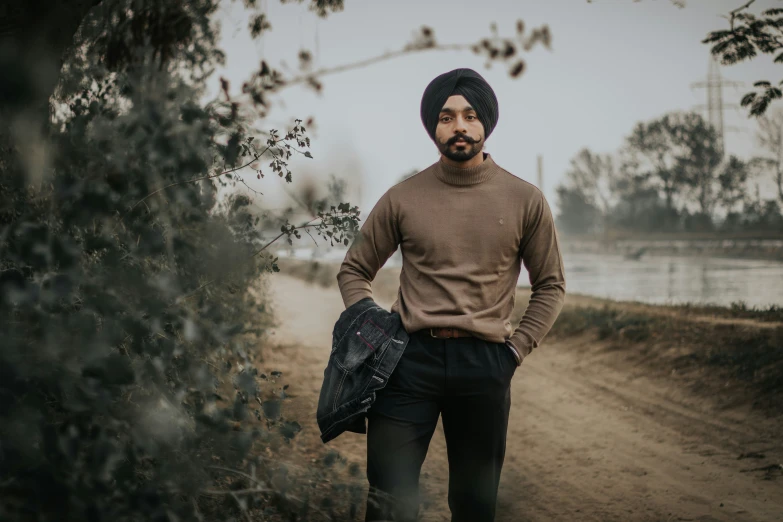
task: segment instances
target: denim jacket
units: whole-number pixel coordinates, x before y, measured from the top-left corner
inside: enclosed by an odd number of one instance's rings
[[[402,324],[399,314],[387,311],[375,303],[372,298],[367,297],[352,305],[342,312],[334,327],[331,353],[324,374],[316,415],[321,434],[321,439],[325,443],[346,431],[366,433],[365,415],[375,400],[375,392],[384,387],[409,341],[409,336]]]

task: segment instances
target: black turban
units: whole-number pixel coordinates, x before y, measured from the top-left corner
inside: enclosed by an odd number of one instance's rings
[[[499,115],[497,99],[493,90],[480,74],[470,69],[460,68],[440,75],[430,82],[423,94],[420,111],[422,121],[431,138],[435,141],[435,132],[438,122],[440,112],[448,98],[453,95],[463,95],[476,111],[478,119],[482,123],[485,133],[485,139],[489,137],[497,123]]]

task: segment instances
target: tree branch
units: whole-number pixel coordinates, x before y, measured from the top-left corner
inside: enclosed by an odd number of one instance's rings
[[[318,245],[315,239],[310,233],[308,230],[305,230],[305,231],[311,238],[314,241],[316,248]]]
[[[754,0],[748,0],[747,3],[729,12],[730,17],[729,22],[730,20],[730,25],[731,31],[734,31],[734,21],[737,14],[741,11],[746,9],[756,1]]]
[[[332,67],[325,67],[308,74],[297,76],[285,81],[281,88],[289,86],[308,82],[314,78],[347,71],[364,67],[399,57],[408,54],[425,51],[436,50],[440,51],[455,50],[463,50],[472,48],[474,44],[448,44],[442,45],[434,44],[436,45],[409,48],[409,47],[394,51],[390,51],[380,55],[353,63]]]
[[[251,256],[252,257],[256,256],[262,252],[281,237],[287,233],[282,231],[280,234],[270,241],[260,249]],[[291,231],[304,228],[310,227],[315,225],[309,224],[316,219],[320,219],[317,216],[309,221],[305,224],[297,227],[294,227]]]

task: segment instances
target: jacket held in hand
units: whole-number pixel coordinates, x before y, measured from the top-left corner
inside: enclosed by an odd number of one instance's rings
[[[402,324],[399,313],[387,311],[375,303],[372,298],[368,297],[355,303],[342,312],[334,327],[331,352],[324,376],[317,409],[317,420],[321,433],[321,439],[325,443],[346,431],[366,433],[365,415],[375,400],[375,392],[384,387],[409,341],[409,336]]]

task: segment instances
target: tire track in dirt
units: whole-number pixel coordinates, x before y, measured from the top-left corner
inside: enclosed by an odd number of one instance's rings
[[[514,465],[504,469],[504,475],[522,475],[534,490],[519,501],[517,512],[499,520],[779,520],[783,512],[783,490],[779,483],[739,471],[754,465],[737,459],[736,449],[754,444],[775,443],[769,436],[775,429],[775,422],[766,427],[766,440],[754,429],[742,429],[710,412],[684,411],[685,406],[674,404],[646,382],[618,382],[615,371],[589,364],[589,359],[566,344],[556,343],[544,346],[534,361],[526,361],[512,385],[512,416],[508,452],[516,455]],[[769,456],[780,458],[779,447],[777,453]]]

